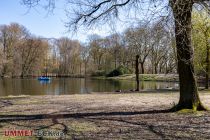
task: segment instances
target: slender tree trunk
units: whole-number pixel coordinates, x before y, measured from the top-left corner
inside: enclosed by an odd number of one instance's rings
[[[162,66],[160,64],[159,69],[159,74],[163,73],[162,72]]]
[[[168,64],[166,62],[165,67],[165,74],[168,74]]]
[[[45,71],[45,75],[47,78],[48,74],[48,71],[46,67]]]
[[[117,67],[117,59],[116,52],[114,58],[115,56],[115,61],[114,59],[115,63],[115,70]]]
[[[82,62],[80,62],[80,75],[81,77],[82,69]]]
[[[141,73],[144,74],[144,63],[140,63],[141,65]]]
[[[155,70],[155,74],[159,73],[158,72],[157,68],[158,70],[158,66],[155,64],[154,68]]]
[[[206,35],[205,34],[206,38],[206,70],[205,83],[205,88],[208,89],[209,87],[209,68],[210,64],[209,57],[210,54],[209,49],[208,36]]]
[[[180,96],[178,105],[172,109],[178,110],[183,109],[204,110],[204,108],[201,103],[198,93],[194,70],[193,55],[193,49],[191,43],[191,17],[193,2],[192,0],[187,1],[185,0],[175,0],[170,2],[172,7],[175,20],[175,24],[176,44],[177,51],[178,67],[179,78],[180,92]]]
[[[139,91],[139,55],[136,55],[136,91]]]
[[[154,74],[154,64],[152,59],[151,62],[151,74]]]
[[[86,71],[87,63],[85,61],[85,78],[86,76]]]
[[[134,69],[134,60],[132,60],[131,65],[132,65],[132,69]]]

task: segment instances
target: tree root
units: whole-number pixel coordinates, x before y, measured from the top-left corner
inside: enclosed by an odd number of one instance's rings
[[[197,104],[188,105],[181,103],[179,103],[170,109],[168,110],[171,112],[176,112],[184,109],[188,109],[194,111],[207,111],[208,109],[201,104],[203,103],[199,103],[196,105]]]

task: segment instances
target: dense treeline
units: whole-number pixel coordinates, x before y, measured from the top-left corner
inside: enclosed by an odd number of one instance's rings
[[[97,75],[105,75],[109,73],[113,70],[122,67],[126,68],[130,73],[134,72],[135,66],[135,59],[136,55],[139,55],[140,73],[145,74],[157,74],[161,73],[165,74],[172,73],[176,73],[176,57],[175,40],[173,28],[165,25],[164,19],[151,24],[146,23],[142,23],[135,27],[130,27],[120,34],[116,33],[105,37],[101,37],[98,35],[91,35],[87,43],[83,44],[76,40],[72,40],[66,37],[51,40],[44,38],[34,36],[24,27],[16,23],[12,23],[9,25],[0,25],[0,75],[5,77],[18,76],[23,76],[50,74],[63,76],[74,75],[84,75],[88,74]],[[210,22],[207,14],[202,11],[204,13],[194,12],[193,27],[193,43],[195,50],[195,61],[197,73],[201,75],[208,75],[209,64],[209,56],[207,57],[209,50],[209,42],[208,42],[210,34],[209,24]]]

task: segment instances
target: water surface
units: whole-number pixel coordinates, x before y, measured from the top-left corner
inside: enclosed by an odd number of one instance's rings
[[[44,81],[39,81],[36,79],[0,79],[0,96],[17,95],[57,95],[78,94],[84,94],[92,92],[110,92],[120,90],[128,90],[135,89],[135,81],[123,80],[119,81],[113,80],[101,80],[97,79],[73,78],[52,78],[52,80],[48,82]],[[178,83],[172,82],[153,82],[149,81],[151,82],[140,82],[140,88],[145,90],[148,89],[159,89],[172,88],[176,88],[178,87]]]

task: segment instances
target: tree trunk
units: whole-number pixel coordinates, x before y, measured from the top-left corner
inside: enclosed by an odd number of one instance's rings
[[[132,63],[131,66],[132,64],[132,69],[134,69],[134,62],[133,59],[131,63]]]
[[[117,57],[115,52],[114,60],[115,58],[114,62],[115,60],[114,64],[115,62],[115,70],[117,67]]]
[[[80,77],[82,73],[82,62],[80,62],[80,67],[79,69],[80,73]]]
[[[166,62],[165,67],[165,74],[168,74],[169,73],[168,68],[168,64]]]
[[[144,63],[140,63],[141,65],[141,73],[144,74]]]
[[[86,73],[86,71],[87,63],[85,61],[85,78],[86,76],[87,71]]]
[[[205,83],[205,88],[208,89],[209,87],[209,65],[210,67],[209,59],[209,54],[210,56],[209,52],[210,54],[209,50],[209,46],[208,37],[209,36],[205,35],[206,37],[206,70]]]
[[[158,70],[158,66],[155,64],[154,68],[155,70],[155,74],[159,73],[158,72],[157,68]]]
[[[139,91],[139,55],[136,55],[136,91]]]
[[[175,20],[175,32],[177,53],[178,65],[179,80],[180,90],[180,96],[178,105],[177,105],[172,109],[175,110],[187,109],[200,110],[204,110],[204,108],[201,103],[198,93],[197,87],[197,83],[195,77],[194,69],[193,56],[193,49],[191,43],[191,17],[193,2],[192,0],[187,1],[185,0],[175,0],[170,2],[172,7]]]

